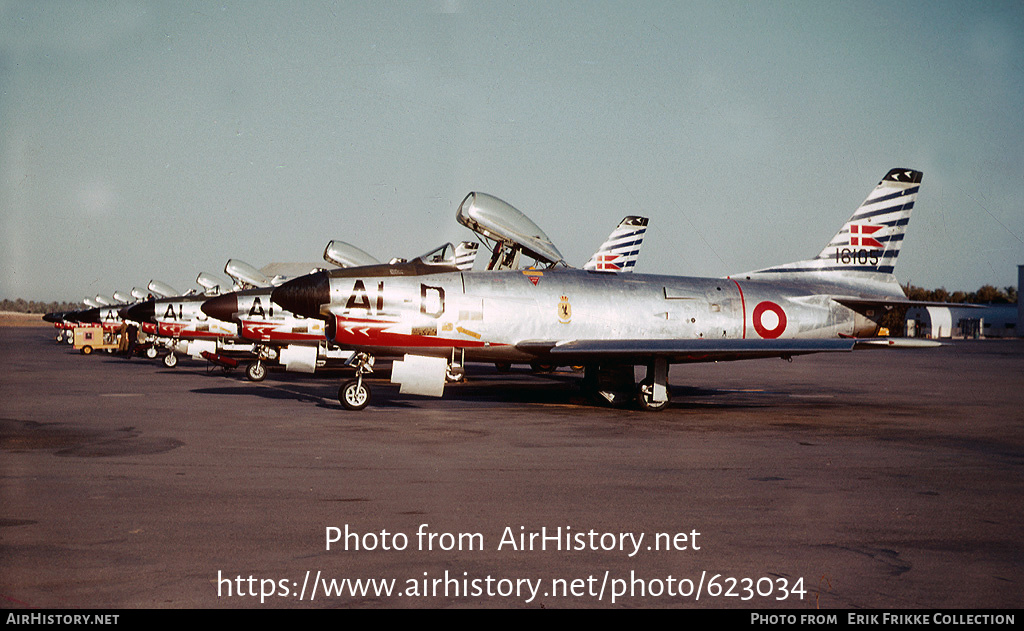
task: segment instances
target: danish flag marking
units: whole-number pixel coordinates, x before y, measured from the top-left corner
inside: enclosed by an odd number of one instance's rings
[[[622,257],[616,254],[601,254],[597,256],[596,267],[597,271],[617,271],[622,269],[621,265],[614,263]]]
[[[883,226],[877,225],[871,225],[851,224],[850,229],[850,245],[854,246],[876,248],[884,248],[883,244],[875,239],[867,235],[871,235],[881,230]]]

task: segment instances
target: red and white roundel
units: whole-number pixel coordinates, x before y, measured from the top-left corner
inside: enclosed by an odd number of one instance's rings
[[[753,312],[753,325],[758,335],[765,339],[773,339],[777,338],[785,331],[787,324],[787,318],[782,308],[774,302],[768,301],[763,301],[756,306]]]

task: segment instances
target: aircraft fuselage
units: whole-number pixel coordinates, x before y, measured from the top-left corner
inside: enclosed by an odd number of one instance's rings
[[[515,347],[528,341],[700,339],[819,339],[875,333],[877,323],[832,300],[827,290],[804,283],[633,274],[629,277],[571,269],[556,269],[485,272],[444,272],[407,275],[384,275],[387,266],[361,276],[356,269],[331,273],[318,281],[329,280],[329,297],[322,291],[321,317],[327,318],[329,337],[340,345],[386,355],[414,354],[444,356],[454,349],[465,349],[467,359],[498,361],[528,361],[534,356]],[[288,289],[274,293],[274,300],[288,302]]]

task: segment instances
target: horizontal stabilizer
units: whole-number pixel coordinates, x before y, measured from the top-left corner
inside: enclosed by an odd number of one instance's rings
[[[853,297],[833,296],[832,299],[839,303],[851,308],[856,309],[860,307],[883,307],[888,306],[905,307],[938,307],[979,308],[984,308],[988,305],[984,305],[965,303],[956,303],[929,301],[921,301],[906,299],[884,297],[874,298],[861,298]]]
[[[902,338],[881,337],[877,338],[870,338],[856,339],[855,349],[878,348],[898,348],[902,349],[917,348],[931,348],[945,346],[938,342],[932,340],[913,338]]]

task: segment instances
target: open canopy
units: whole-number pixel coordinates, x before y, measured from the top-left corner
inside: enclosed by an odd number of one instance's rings
[[[553,265],[563,261],[563,257],[551,240],[531,219],[509,204],[500,199],[484,193],[471,192],[460,205],[456,217],[459,222],[485,238],[494,241],[518,254],[519,250],[539,262]]]

